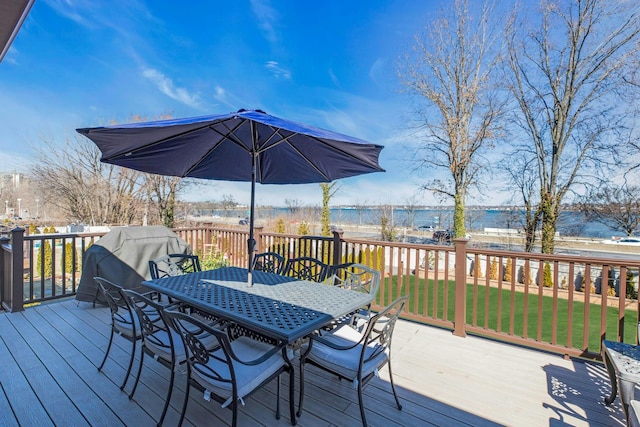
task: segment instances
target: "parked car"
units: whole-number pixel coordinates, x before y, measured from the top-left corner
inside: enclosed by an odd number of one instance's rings
[[[631,246],[640,246],[640,238],[636,237],[629,237],[615,238],[615,237],[609,240],[604,240],[600,243],[607,244],[629,245]]]
[[[414,228],[417,231],[434,231],[435,227],[432,225],[424,224],[426,225],[421,225]]]
[[[438,230],[433,232],[433,239],[441,243],[444,242],[450,242],[452,239],[453,235],[453,231],[451,230]]]

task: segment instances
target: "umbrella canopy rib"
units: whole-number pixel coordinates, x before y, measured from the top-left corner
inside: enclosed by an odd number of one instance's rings
[[[229,140],[239,147],[244,150],[248,153],[251,153],[251,150],[247,150],[246,146],[242,143],[240,139],[235,135],[235,131],[245,122],[241,120],[236,126],[232,128],[228,126],[226,121],[221,123],[228,131],[226,134],[221,132],[212,125],[209,125],[208,128],[213,132],[217,134],[221,137],[220,141],[211,148],[207,152],[198,162],[194,163],[192,167],[190,167],[184,175],[187,176],[194,170],[198,168],[217,148],[221,146],[225,139]],[[205,129],[203,127],[199,129]]]
[[[327,182],[332,180],[310,160],[312,159],[309,158],[296,147],[291,144],[289,144],[294,151],[298,153],[300,157],[304,159],[307,162],[308,166],[315,170],[318,174],[324,177],[326,183]]]
[[[157,146],[160,146],[165,143],[175,139],[182,138],[196,132],[200,131],[205,128],[210,126],[207,124],[194,129],[190,129],[186,131],[173,135],[167,137],[139,147],[112,155],[107,157],[103,156],[100,161],[107,162],[130,156],[140,151]],[[84,135],[91,139],[91,133],[96,131],[90,130]],[[105,129],[103,128],[97,128],[100,129]]]

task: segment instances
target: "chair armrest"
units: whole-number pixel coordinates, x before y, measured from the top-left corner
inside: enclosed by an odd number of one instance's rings
[[[282,343],[272,348],[267,352],[263,353],[259,358],[252,360],[247,361],[240,358],[235,352],[231,346],[228,350],[229,355],[235,360],[240,363],[246,365],[250,366],[262,364],[267,360],[283,350],[286,346],[286,343]]]

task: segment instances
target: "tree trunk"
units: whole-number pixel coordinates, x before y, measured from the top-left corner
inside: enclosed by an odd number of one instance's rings
[[[465,218],[465,201],[464,192],[458,192],[454,198],[454,206],[453,225],[454,237],[458,238],[461,237],[466,237]]]
[[[542,217],[542,230],[541,249],[542,253],[549,254],[554,253],[555,245],[555,236],[556,226],[559,209],[559,205],[557,199],[551,193],[545,192],[541,198],[540,209]]]
[[[535,234],[537,226],[538,221],[538,217],[537,213],[532,212],[532,207],[528,205],[526,206],[525,221],[525,252],[532,252],[534,248],[535,242]]]
[[[175,191],[171,191],[167,200],[166,207],[162,212],[163,225],[169,228],[173,228],[174,224],[175,199]]]

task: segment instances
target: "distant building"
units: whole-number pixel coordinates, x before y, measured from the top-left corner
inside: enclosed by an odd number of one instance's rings
[[[0,172],[0,192],[7,191],[14,191],[18,189],[27,183],[27,178],[25,174],[16,172]]]

